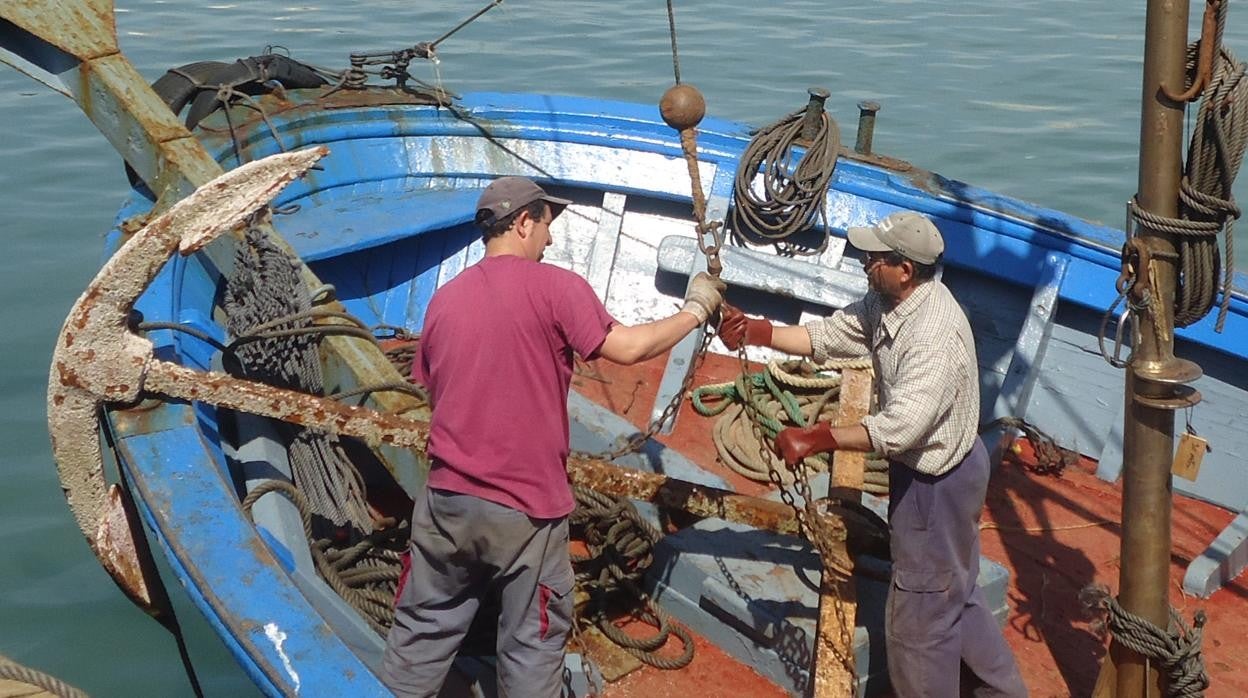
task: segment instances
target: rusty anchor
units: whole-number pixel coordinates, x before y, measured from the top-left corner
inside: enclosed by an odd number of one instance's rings
[[[49,377],[49,431],[65,494],[79,526],[110,574],[130,597],[151,612],[152,594],[140,571],[143,550],[117,510],[126,500],[107,490],[98,438],[100,408],[108,403],[127,404],[144,397],[197,401],[360,439],[372,447],[383,445],[423,450],[428,439],[429,423],[213,372],[204,372],[155,358],[151,342],[130,332],[128,321],[133,305],[174,251],[188,255],[250,220],[287,184],[304,173],[329,151],[323,147],[272,156],[241,166],[214,179],[134,234],[103,268],[71,310],[58,340]],[[800,530],[791,511],[776,502],[624,468],[596,458],[577,458],[568,463],[570,481],[603,493],[647,501],[703,517],[715,517],[793,535]],[[857,549],[878,551],[888,543],[879,537],[882,523],[867,512],[838,506],[831,514],[836,537],[857,542]]]
[[[134,536],[134,512],[116,488],[110,492],[104,477],[99,439],[99,410],[104,403],[125,403],[137,400],[153,375],[159,376],[157,392],[172,397],[188,397],[198,376],[184,376],[178,366],[154,359],[151,342],[130,332],[127,321],[134,304],[174,251],[188,255],[241,225],[266,206],[283,187],[304,173],[329,150],[321,147],[266,158],[224,173],[201,187],[144,227],[117,251],[74,304],[58,337],[50,370],[48,394],[48,422],[52,449],[65,495],[76,520],[97,557],[125,592],[151,613],[159,601],[157,591],[148,582],[146,550]]]

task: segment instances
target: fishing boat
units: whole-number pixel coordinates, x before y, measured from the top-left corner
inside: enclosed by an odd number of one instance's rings
[[[409,503],[424,484],[427,405],[405,376],[432,292],[484,254],[473,220],[476,197],[497,176],[524,175],[573,203],[556,222],[546,261],[583,274],[618,320],[631,324],[666,315],[694,271],[717,270],[734,304],[778,322],[794,323],[831,313],[867,290],[861,262],[846,247],[844,231],[903,209],[934,219],[948,242],[941,277],[964,306],[976,334],[985,435],[999,457],[1111,492],[1123,462],[1123,366],[1137,341],[1139,304],[1127,233],[952,180],[872,150],[873,106],[863,104],[854,148],[843,147],[818,89],[780,108],[774,129],[669,113],[673,108],[537,94],[451,92],[412,79],[407,66],[436,52],[436,43],[350,57],[351,68],[330,73],[277,54],[180,66],[148,89],[118,51],[109,3],[81,0],[0,8],[0,58],[77,101],[129,163],[134,187],[106,241],[109,260],[67,319],[50,372],[48,424],[72,512],[107,570],[133,600],[173,630],[188,619],[167,596],[180,589],[264,694],[385,695],[376,676]],[[569,406],[575,452],[569,469],[584,509],[586,562],[612,544],[602,522],[631,521],[643,550],[632,559],[639,573],[610,580],[643,601],[632,626],[607,614],[602,585],[586,592],[582,611],[594,618],[567,658],[569,689],[578,694],[621,691],[608,682],[644,663],[707,679],[683,667],[697,652],[750,668],[762,690],[802,695],[828,683],[862,695],[887,690],[881,638],[888,555],[879,547],[883,501],[871,494],[871,465],[857,462],[856,498],[823,499],[840,482],[827,474],[779,472],[759,449],[762,408],[742,406],[755,445],[742,448],[712,437],[711,402],[769,392],[784,403],[814,381],[816,396],[840,390],[833,414],[867,409],[871,378],[858,368],[796,367],[763,352],[737,357],[700,332],[658,361],[635,369],[583,364]],[[1228,289],[1222,310],[1175,331],[1174,350],[1204,371],[1173,378],[1203,395],[1198,431],[1213,447],[1192,479],[1173,480],[1196,519],[1221,521],[1189,556],[1183,587],[1195,596],[1209,597],[1243,570],[1248,482],[1236,473],[1248,436],[1237,424],[1247,395],[1248,297]],[[988,543],[980,581],[1005,623],[1019,564],[1003,546]],[[835,552],[809,543],[813,497],[842,534]],[[489,652],[457,664],[466,691],[489,691]],[[776,185],[789,194],[811,183],[816,193],[797,207],[761,200]],[[630,628],[658,625],[658,641],[630,643]],[[1028,530],[1028,517],[994,516],[993,528]],[[833,586],[819,575],[837,560],[853,570]],[[830,612],[846,613],[856,621],[837,635]],[[758,455],[753,474],[728,466]]]

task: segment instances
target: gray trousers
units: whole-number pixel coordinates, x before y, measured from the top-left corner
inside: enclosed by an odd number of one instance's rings
[[[979,524],[991,467],[983,443],[977,439],[972,450],[956,468],[940,476],[925,475],[895,461],[890,466],[889,518],[893,564],[886,614],[886,640],[889,674],[896,697],[955,698],[960,695],[962,666],[974,675],[976,685],[967,687],[972,695],[1012,697],[1028,695],[1013,656],[977,582],[980,555]]]
[[[425,488],[425,494],[417,499],[413,512],[409,568],[401,578],[393,626],[388,634],[381,679],[397,696],[436,696],[483,598],[491,591],[499,593],[501,606],[497,634],[497,671],[500,696],[515,698],[553,698],[561,694],[565,640],[571,627],[573,575],[568,548],[568,526],[566,518],[551,520],[534,519],[519,511],[480,498]]]

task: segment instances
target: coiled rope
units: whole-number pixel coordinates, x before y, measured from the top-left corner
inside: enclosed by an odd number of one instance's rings
[[[792,236],[811,229],[818,220],[827,225],[826,200],[841,144],[839,127],[826,112],[819,113],[818,130],[794,165],[807,111],[799,110],[760,130],[753,138],[743,154],[735,177],[732,209],[729,218],[733,238],[740,246],[752,243],[774,244],[779,252],[790,256],[819,254],[826,248],[827,236],[821,234],[819,246],[813,248],[791,244],[789,240]],[[761,170],[760,186],[755,187],[755,181]]]
[[[300,515],[312,559],[319,574],[336,594],[362,615],[376,633],[384,636],[393,621],[393,606],[396,586],[401,573],[401,554],[410,535],[410,526],[380,528],[349,548],[336,550],[332,539],[316,538],[313,533],[311,509],[303,492],[292,484],[281,480],[269,480],[260,484],[243,499],[241,506],[248,516],[261,497],[272,492],[280,493],[294,504]],[[391,519],[381,523],[394,524]]]
[[[690,632],[657,605],[641,586],[645,574],[653,561],[653,548],[662,534],[641,517],[631,501],[606,495],[582,487],[574,487],[577,508],[568,519],[573,531],[587,545],[588,555],[572,555],[578,589],[589,597],[587,619],[607,637],[639,660],[657,668],[671,670],[683,668],[693,660],[694,646]],[[632,609],[633,617],[653,625],[657,631],[649,638],[637,638],[627,634],[615,625],[608,613],[610,606],[622,603]],[[673,634],[683,643],[681,653],[674,658],[658,654]]]
[[[1190,85],[1196,81],[1202,41],[1213,41],[1217,49],[1211,76],[1201,95],[1201,102],[1189,145],[1187,160],[1180,186],[1180,219],[1165,218],[1145,211],[1133,200],[1131,209],[1135,218],[1151,228],[1176,235],[1179,258],[1174,321],[1175,327],[1187,327],[1210,313],[1219,289],[1223,295],[1214,329],[1220,332],[1223,328],[1234,288],[1234,221],[1240,217],[1241,211],[1234,199],[1232,187],[1241,165],[1248,138],[1248,82],[1244,79],[1246,66],[1221,44],[1229,3],[1219,3],[1215,36],[1207,36],[1187,47],[1187,63]],[[1218,289],[1221,261],[1216,236],[1224,230],[1225,234],[1225,269]]]
[[[796,477],[795,470],[787,468],[774,451],[774,437],[787,426],[806,426],[819,420],[828,421],[836,417],[841,379],[838,369],[870,367],[870,359],[841,360],[812,367],[807,361],[771,359],[765,370],[755,373],[741,373],[733,382],[704,385],[695,390],[691,398],[693,409],[703,416],[719,416],[711,434],[720,459],[730,470],[754,481],[769,482],[777,472],[783,485],[791,485]],[[888,493],[888,463],[879,459],[867,459],[864,490],[876,494]],[[828,470],[829,457],[825,454],[806,459],[805,466],[815,471]],[[758,421],[758,430],[751,421]]]
[[[280,424],[279,428],[291,435],[286,445],[294,482],[270,481],[257,486],[242,502],[247,511],[265,493],[279,491],[297,506],[318,574],[380,634],[385,634],[392,621],[394,592],[401,570],[400,557],[408,536],[405,528],[394,527],[392,520],[374,521],[369,511],[365,482],[338,439],[322,432]],[[333,298],[332,286],[309,292],[301,281],[299,262],[251,228],[236,253],[235,271],[228,281],[224,304],[233,341],[223,348],[223,357],[230,372],[270,384],[317,395],[325,393],[317,343],[327,335],[352,336],[376,344],[374,333],[352,316],[319,306]],[[406,384],[368,386],[329,397],[340,399],[382,390],[399,390],[419,395],[419,391]]]
[[[1080,592],[1081,601],[1092,613],[1101,614],[1115,640],[1134,652],[1158,663],[1167,678],[1166,696],[1192,698],[1203,696],[1209,682],[1201,653],[1203,627],[1208,619],[1203,611],[1196,611],[1191,628],[1186,624],[1176,610],[1171,606],[1169,630],[1163,630],[1146,619],[1125,610],[1103,585],[1095,584],[1086,587]]]

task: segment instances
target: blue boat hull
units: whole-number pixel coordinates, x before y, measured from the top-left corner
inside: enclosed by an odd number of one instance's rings
[[[450,109],[412,103],[402,93],[378,90],[364,93],[293,91],[284,102],[265,97],[276,134],[254,117],[240,131],[241,152],[248,161],[285,149],[327,144],[331,152],[320,170],[293,184],[275,202],[274,226],[350,311],[368,325],[392,325],[419,333],[431,293],[483,254],[470,215],[479,190],[498,175],[529,175],[575,203],[554,230],[556,242],[546,260],[583,273],[622,322],[661,317],[683,290],[684,275],[694,268],[688,175],[676,136],[651,107],[566,97],[495,94],[467,94]],[[897,209],[919,210],[935,219],[948,240],[944,279],[965,307],[974,327],[982,372],[983,420],[1021,416],[1071,449],[1100,459],[1104,476],[1112,479],[1121,460],[1122,372],[1107,365],[1096,347],[1102,315],[1115,300],[1122,232],[986,192],[886,158],[845,155],[838,164],[827,204],[830,251],[817,261],[801,261],[736,250],[725,256],[725,278],[746,309],[789,323],[830,312],[863,285],[860,264],[840,253],[845,227],[872,222]],[[108,411],[108,441],[141,512],[177,580],[257,686],[266,694],[387,695],[373,675],[381,642],[315,575],[292,511],[277,503],[257,514],[259,529],[238,508],[242,445],[221,439],[241,425],[209,405],[163,403]],[[1176,481],[1175,488],[1240,512],[1248,502],[1248,481],[1232,475],[1248,436],[1239,426],[1248,384],[1243,358],[1248,341],[1248,300],[1236,296],[1223,333],[1213,332],[1212,317],[1178,332],[1177,352],[1204,366],[1199,425],[1215,447],[1196,482]],[[173,259],[137,305],[146,320],[183,323],[221,341],[227,336],[215,317],[224,275],[208,254]],[[744,125],[707,119],[698,131],[701,178],[713,212],[727,206],[737,162],[750,137]],[[573,448],[594,450],[632,432],[626,422],[574,396]],[[215,346],[189,334],[158,331],[149,334],[162,357],[206,371],[219,360]],[[630,464],[721,487],[723,482],[677,453],[658,448]],[[205,121],[198,135],[226,168],[238,163],[226,123],[219,117]],[[410,454],[390,452],[395,478],[410,495],[424,483],[421,461]],[[148,211],[152,202],[136,191],[109,238],[110,251],[124,240],[120,222]],[[278,442],[259,424],[243,424],[258,434],[256,443]],[[330,364],[327,387],[338,380]]]

